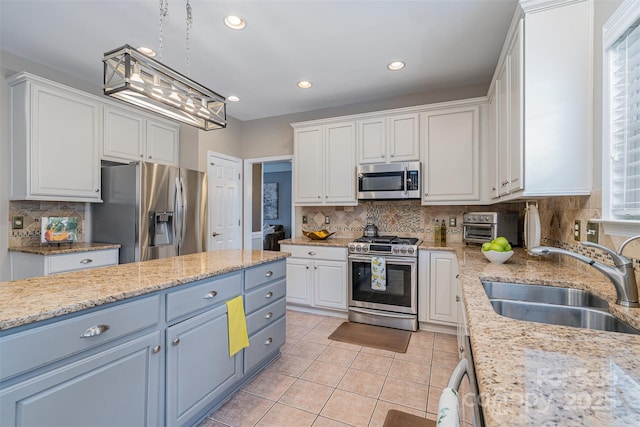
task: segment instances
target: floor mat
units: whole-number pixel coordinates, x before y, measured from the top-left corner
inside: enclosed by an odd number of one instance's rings
[[[400,353],[405,353],[412,333],[409,331],[390,328],[351,322],[343,322],[328,338],[328,339],[369,347],[397,352]]]

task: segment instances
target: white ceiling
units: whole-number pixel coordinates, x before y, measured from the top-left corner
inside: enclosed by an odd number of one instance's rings
[[[237,95],[242,101],[227,104],[227,114],[243,121],[280,115],[480,84],[489,85],[517,0],[209,0],[189,0],[194,13],[190,47],[190,78],[224,96]],[[0,49],[61,71],[98,86],[102,85],[102,54],[123,45],[159,47],[159,0],[0,0]],[[164,25],[163,63],[186,75],[186,0],[169,0],[169,13]],[[243,31],[234,31],[224,27],[223,18],[229,14],[241,15],[249,22]],[[386,65],[393,60],[403,60],[408,64],[403,71],[387,72]],[[298,80],[311,80],[315,86],[307,90],[297,89]]]

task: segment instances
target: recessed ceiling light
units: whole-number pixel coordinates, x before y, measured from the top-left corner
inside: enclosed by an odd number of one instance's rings
[[[297,84],[298,87],[302,89],[307,89],[312,87],[314,85],[309,81],[299,81]]]
[[[239,97],[234,95],[231,95],[227,97],[227,100],[233,102],[237,102],[241,99]]]
[[[151,57],[155,57],[156,55],[155,51],[152,49],[145,47],[139,47],[137,50],[142,53],[146,55]]]
[[[400,61],[395,61],[388,64],[387,67],[389,70],[394,71],[400,70],[404,68],[406,64],[404,62]]]
[[[230,15],[225,17],[224,22],[226,26],[232,29],[239,30],[245,28],[246,24],[246,21],[242,17],[234,15]]]

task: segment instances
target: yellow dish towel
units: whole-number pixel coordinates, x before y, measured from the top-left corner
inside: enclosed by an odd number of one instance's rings
[[[243,305],[243,299],[241,295],[226,302],[227,307],[228,323],[229,347],[229,356],[231,357],[244,348],[249,346],[248,336],[246,322]]]

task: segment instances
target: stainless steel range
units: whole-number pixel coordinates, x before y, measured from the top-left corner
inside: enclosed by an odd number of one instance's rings
[[[348,316],[350,321],[415,331],[418,325],[417,316],[417,277],[418,247],[421,242],[419,238],[405,238],[394,236],[379,236],[375,237],[361,237],[348,245],[349,258],[349,309]]]

